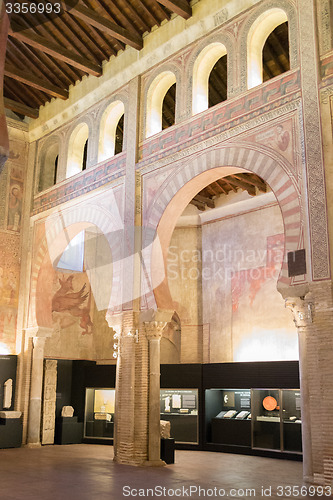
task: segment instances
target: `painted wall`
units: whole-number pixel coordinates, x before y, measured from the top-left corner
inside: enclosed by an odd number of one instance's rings
[[[181,325],[181,337],[180,360],[184,363],[189,363],[200,362],[202,359],[202,299],[201,276],[201,262],[200,258],[201,250],[201,226],[187,227],[180,226],[175,228],[170,245],[168,257],[167,272],[169,286],[173,302],[173,306],[180,319]],[[164,349],[166,348],[165,343],[161,342],[163,363],[172,362],[167,360]],[[172,350],[170,353],[172,358]]]
[[[203,321],[209,331],[208,362],[288,360],[298,359],[298,343],[296,330],[289,312],[284,306],[284,301],[275,287],[282,263],[284,243],[284,230],[280,210],[276,202],[271,202],[266,206],[255,207],[256,199],[249,199],[233,205],[233,212],[228,209],[229,214],[218,218],[216,220],[204,221],[202,227],[202,252]],[[271,193],[257,198],[268,197],[272,199]]]
[[[21,227],[26,169],[26,161],[28,149],[27,136],[23,131],[9,127],[10,147],[10,155],[0,176],[0,354],[16,354],[16,334],[20,272]]]

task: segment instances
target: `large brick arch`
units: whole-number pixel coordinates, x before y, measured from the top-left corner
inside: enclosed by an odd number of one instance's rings
[[[152,235],[157,236],[165,260],[173,231],[180,215],[192,198],[202,189],[211,182],[236,171],[248,171],[256,174],[265,180],[272,190],[280,207],[284,225],[285,241],[285,254],[278,282],[278,289],[280,290],[291,285],[293,281],[288,277],[287,262],[287,253],[298,249],[304,246],[304,241],[300,190],[287,162],[282,156],[267,148],[253,144],[239,142],[216,147],[186,160],[181,160],[173,172],[164,182],[158,191],[145,216],[143,244],[146,248],[151,242]],[[145,297],[145,307],[152,307],[170,307],[172,302],[168,286],[160,271],[164,264],[161,260],[160,253],[153,250],[146,263],[151,273],[152,290]]]
[[[32,264],[29,316],[29,327],[34,327],[43,326],[50,327],[50,324],[39,324],[38,319],[38,306],[38,281],[40,270],[47,259],[52,265],[55,257],[60,255],[65,249],[69,241],[82,230],[93,226],[97,227],[104,235],[108,242],[111,250],[113,271],[112,276],[112,290],[109,305],[112,311],[112,305],[118,303],[118,298],[121,291],[121,269],[122,229],[121,222],[114,219],[110,213],[102,208],[91,203],[88,203],[71,209],[60,211],[50,216],[45,233]],[[46,318],[45,313],[41,317]]]

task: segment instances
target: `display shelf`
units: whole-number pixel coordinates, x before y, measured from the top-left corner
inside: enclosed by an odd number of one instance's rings
[[[85,418],[84,419],[84,438],[97,438],[109,440],[114,438],[114,422],[115,388],[86,388]]]
[[[175,439],[175,443],[181,443],[198,444],[198,389],[160,389],[160,416],[161,420],[168,420],[171,424],[171,437]]]

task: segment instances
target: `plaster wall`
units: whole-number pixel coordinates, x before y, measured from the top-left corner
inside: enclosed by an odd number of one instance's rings
[[[201,276],[201,226],[187,227],[178,226],[174,230],[169,248],[167,264],[167,276],[172,299],[173,299],[173,307],[180,319],[181,325],[181,351],[180,356],[181,362],[188,363],[196,363],[202,361],[202,299]]]
[[[16,337],[20,277],[21,228],[24,203],[26,167],[26,161],[28,150],[28,135],[25,125],[19,128],[9,126],[12,121],[8,119],[8,130],[10,142],[10,149],[9,158],[0,177],[0,354],[17,354]]]
[[[289,312],[284,306],[284,302],[276,287],[278,277],[282,263],[284,243],[284,230],[280,209],[275,202],[266,206],[204,222],[202,226],[202,276],[203,322],[209,333],[209,362],[288,360],[298,359],[298,349],[297,332]]]

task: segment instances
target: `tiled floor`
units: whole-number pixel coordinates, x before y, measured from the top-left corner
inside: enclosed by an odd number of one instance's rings
[[[29,500],[33,499],[48,500],[102,500],[130,498],[189,498],[193,499],[230,497],[235,498],[255,497],[260,498],[313,498],[313,494],[307,495],[305,490],[297,496],[297,489],[290,495],[288,489],[282,490],[278,486],[302,485],[302,463],[296,462],[238,455],[193,451],[176,451],[176,464],[158,468],[133,467],[115,464],[112,460],[114,447],[108,446],[79,444],[81,445],[48,446],[37,449],[14,449],[0,450],[0,500]],[[261,492],[264,486],[266,496]]]

